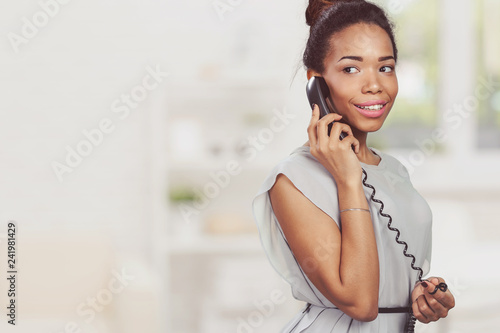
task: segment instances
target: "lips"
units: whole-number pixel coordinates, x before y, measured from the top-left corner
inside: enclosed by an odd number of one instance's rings
[[[369,106],[382,104],[383,105],[387,104],[388,103],[384,100],[371,100],[373,101],[369,101],[362,103],[357,103],[354,105],[361,106]]]
[[[377,101],[372,101],[366,102],[359,104],[354,104],[355,108],[363,115],[370,118],[375,118],[379,117],[384,114],[385,111],[387,106],[387,102],[382,100],[375,100]]]

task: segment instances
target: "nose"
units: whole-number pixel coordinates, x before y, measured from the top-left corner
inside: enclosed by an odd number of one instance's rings
[[[380,79],[377,72],[370,71],[366,73],[365,81],[363,85],[363,93],[367,93],[376,94],[381,92],[382,90],[382,86],[379,80]]]

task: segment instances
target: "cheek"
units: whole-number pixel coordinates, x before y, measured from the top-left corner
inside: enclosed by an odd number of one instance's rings
[[[349,106],[350,102],[349,95],[344,92],[346,91],[339,91],[337,90],[332,96],[335,105],[336,111],[336,112],[345,116],[347,116],[346,111],[347,113],[350,108]]]
[[[355,93],[352,88],[355,85],[349,84],[344,84],[346,83],[342,84],[338,84],[332,87],[331,91],[332,97],[337,104],[344,104],[349,103],[351,96],[355,96]]]
[[[335,73],[335,75],[330,76],[327,81],[330,88],[330,92],[332,97],[336,103],[339,103],[348,99],[348,96],[352,96],[352,87],[354,86],[350,80],[346,80],[345,76],[344,76],[339,73]]]
[[[393,99],[395,99],[397,95],[399,90],[398,83],[397,79],[395,79],[390,82],[389,87],[390,94]]]

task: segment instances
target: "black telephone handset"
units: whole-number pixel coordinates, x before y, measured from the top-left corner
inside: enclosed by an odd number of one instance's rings
[[[320,111],[320,118],[330,113],[335,111],[333,107],[333,102],[330,95],[329,87],[323,77],[313,76],[308,82],[306,88],[307,96],[310,104],[318,104]],[[370,200],[381,205],[378,213],[382,216],[388,219],[387,228],[396,233],[395,239],[397,243],[404,246],[403,252],[404,256],[412,259],[410,266],[414,270],[418,272],[417,281],[422,281],[423,270],[419,267],[415,265],[416,258],[411,254],[407,252],[408,248],[408,244],[400,239],[400,232],[397,228],[392,226],[392,217],[383,211],[384,206],[383,202],[375,197],[376,191],[373,185],[366,182],[367,178],[367,174],[363,167],[362,171],[364,176],[362,182],[364,186],[372,190]],[[411,305],[406,308],[409,314],[405,329],[405,332],[414,332],[414,330],[416,319],[413,314]],[[339,138],[341,140],[348,135],[342,131]],[[333,122],[328,125],[328,136],[330,134]],[[447,286],[443,283],[442,289],[440,290],[446,291]]]
[[[306,91],[307,95],[310,105],[315,104],[319,105],[320,113],[320,118],[330,113],[336,113],[336,112],[333,106],[333,102],[330,95],[330,91],[328,86],[326,82],[323,77],[318,76],[314,76],[309,79],[306,87]],[[343,131],[340,135],[340,141],[348,135]],[[331,130],[333,122],[328,125],[328,135],[330,135]]]

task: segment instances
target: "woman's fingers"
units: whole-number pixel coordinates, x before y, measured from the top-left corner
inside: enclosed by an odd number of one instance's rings
[[[439,317],[433,309],[427,302],[426,296],[422,295],[412,304],[414,314],[416,318],[420,321],[424,323],[428,323],[432,321],[435,321],[439,319]]]
[[[334,126],[336,122],[342,118],[343,117],[339,115],[334,113],[329,113],[331,114],[326,115],[320,119],[317,123],[317,136],[320,143],[328,144],[329,142],[329,137],[331,138],[333,134],[333,128],[332,126],[332,130],[330,134],[328,134],[328,126],[331,122],[335,122]],[[339,136],[337,134],[337,140],[339,140]]]
[[[312,147],[316,147],[317,141],[317,122],[319,118],[319,107],[315,104],[312,110],[312,114],[311,119],[309,125],[307,129],[310,145]]]
[[[414,302],[412,304],[412,308],[413,314],[417,320],[418,320],[423,323],[428,323],[431,321],[426,317],[427,316],[420,311],[419,303],[423,297],[423,295],[420,295],[420,296],[416,298]]]
[[[308,129],[308,134],[310,142],[310,152],[332,175],[338,181],[359,180],[361,172],[361,166],[356,156],[352,153],[351,146],[359,151],[359,142],[353,135],[349,125],[338,122],[343,117],[335,113],[330,113],[319,119],[319,107],[315,106]],[[342,130],[348,134],[342,141],[339,137]],[[328,127],[333,121],[331,133],[328,133]]]
[[[335,144],[335,140],[340,140],[339,138],[341,133],[343,132],[347,134],[347,135],[342,141],[342,145],[343,143],[344,147],[349,148],[353,147],[355,153],[359,153],[359,141],[355,138],[349,125],[343,123],[337,122],[332,126],[332,128],[330,136],[330,142]]]
[[[442,282],[443,282],[445,281],[441,278],[442,279],[435,277],[431,277],[425,280],[429,282],[430,282],[435,285],[437,285]]]
[[[340,115],[335,113],[331,113],[319,119],[319,107],[315,104],[312,110],[312,116],[307,130],[311,146],[316,147],[318,143],[328,145],[335,140],[340,141],[339,137],[341,132],[346,132],[349,136],[353,136],[351,128],[346,124],[337,122],[343,117]],[[359,147],[359,141],[354,138],[356,140],[347,140],[355,147]],[[328,125],[334,121],[330,135],[328,132]]]
[[[440,278],[431,278],[421,284],[424,288],[425,295],[429,302],[434,302],[434,301],[438,303],[448,310],[454,307],[455,305],[454,297],[453,296],[445,284],[444,279]]]
[[[419,292],[417,298],[413,301],[412,308],[415,316],[420,322],[427,323],[446,317],[448,315],[448,311],[454,306],[454,299],[449,290],[442,284],[445,280],[438,278],[431,278],[419,284],[419,287],[422,288],[422,293]]]
[[[315,147],[318,142],[328,142],[328,133],[327,126],[333,121],[338,121],[343,117],[335,113],[331,113],[319,119],[320,114],[319,110],[319,106],[315,104],[312,110],[312,114],[310,122],[307,130],[311,146]],[[321,138],[325,138],[322,140]]]

